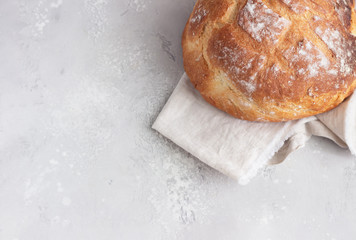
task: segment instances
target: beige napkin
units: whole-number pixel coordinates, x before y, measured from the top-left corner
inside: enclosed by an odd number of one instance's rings
[[[290,153],[303,146],[312,135],[320,136],[329,138],[342,147],[349,147],[352,152],[356,153],[355,120],[355,98],[350,98],[337,108],[327,113],[299,120],[280,123],[262,123],[250,122],[236,119],[208,104],[193,87],[185,73],[176,88],[154,123],[153,128],[202,161],[221,172],[238,180],[240,184],[245,184],[257,174],[258,170],[268,164],[274,164],[282,162]]]

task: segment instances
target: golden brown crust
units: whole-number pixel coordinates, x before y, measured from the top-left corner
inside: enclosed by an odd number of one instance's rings
[[[356,86],[356,37],[351,34],[356,32],[355,13],[353,9],[354,0],[198,0],[188,21],[182,37],[183,55],[185,70],[194,85],[204,98],[211,104],[235,117],[252,121],[283,121],[297,119],[325,112],[337,106],[352,93]]]

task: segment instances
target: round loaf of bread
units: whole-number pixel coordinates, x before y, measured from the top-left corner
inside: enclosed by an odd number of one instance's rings
[[[271,121],[276,122],[297,119],[322,113],[335,107],[351,94],[356,86],[356,37],[354,36],[356,25],[353,0],[198,0],[185,28],[182,39],[184,66],[186,72],[194,86],[209,103],[235,117],[251,121]]]

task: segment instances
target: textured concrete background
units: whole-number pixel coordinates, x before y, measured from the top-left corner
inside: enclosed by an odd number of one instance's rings
[[[181,33],[194,4],[194,0],[0,0],[0,240],[57,240],[176,239],[271,239],[356,239],[356,173],[355,156],[324,139],[313,138],[304,149],[297,151],[283,164],[265,169],[248,185],[243,187],[206,166],[152,130],[150,126],[174,88],[183,72],[180,42]]]

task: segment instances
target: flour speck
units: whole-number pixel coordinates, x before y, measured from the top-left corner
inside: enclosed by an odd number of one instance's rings
[[[62,200],[62,204],[65,206],[67,206],[71,205],[72,202],[70,198],[66,197],[65,196]]]

